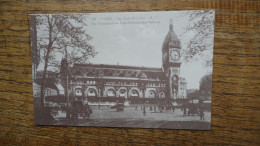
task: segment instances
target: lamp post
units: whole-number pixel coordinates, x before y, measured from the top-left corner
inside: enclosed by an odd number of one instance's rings
[[[85,95],[85,94],[84,92],[86,87],[83,82],[82,89],[81,88],[82,92],[82,101],[84,101]]]
[[[143,94],[143,98],[145,98],[145,94],[146,86],[145,80],[147,80],[147,77],[145,73],[141,70],[141,71],[138,77],[139,77],[139,81],[138,86],[141,91]],[[143,100],[142,101],[143,103]]]
[[[138,86],[140,90],[141,90],[143,94],[143,98],[146,98],[145,97],[145,92],[146,86],[144,82],[145,81],[139,80]],[[143,100],[145,99],[142,99],[142,104],[143,102]]]
[[[98,106],[100,110],[100,97],[101,96],[102,97],[103,96],[103,92],[104,84],[102,78],[99,78],[99,76],[97,72],[96,77],[97,85],[100,95],[99,97],[98,95],[99,102],[99,106]]]

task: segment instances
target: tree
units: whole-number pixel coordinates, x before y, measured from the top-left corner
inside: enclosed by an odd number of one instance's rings
[[[212,65],[213,44],[214,36],[214,16],[215,14],[213,10],[198,10],[194,11],[188,11],[185,15],[189,17],[189,22],[190,22],[186,29],[186,30],[182,35],[183,37],[187,37],[184,35],[190,36],[192,36],[191,37],[187,44],[187,49],[185,49],[184,54],[184,61],[188,62],[193,61],[199,58],[202,59],[205,67],[211,67]]]
[[[30,34],[31,42],[31,49],[32,59],[32,63],[33,79],[37,78],[36,77],[36,73],[38,66],[40,62],[40,57],[39,50],[37,50],[37,22],[36,15],[31,15],[30,22],[30,28],[31,36]]]
[[[65,78],[69,73],[69,65],[66,58],[63,58],[61,61],[60,70],[60,74],[61,78]]]
[[[90,57],[94,57],[97,53],[94,48],[88,42],[93,38],[85,32],[87,26],[85,22],[86,15],[82,14],[72,15],[74,14],[55,14],[53,15],[36,15],[37,20],[42,23],[38,23],[38,31],[39,33],[37,39],[38,42],[37,46],[41,53],[42,60],[44,64],[43,75],[41,86],[41,104],[43,108],[44,91],[46,80],[46,74],[49,67],[59,67],[60,63],[56,58],[57,55],[66,55],[66,59],[69,64],[78,63],[85,63]]]
[[[200,94],[200,98],[204,100],[211,100],[212,90],[212,73],[209,73],[205,75],[200,79],[200,84],[199,88]]]

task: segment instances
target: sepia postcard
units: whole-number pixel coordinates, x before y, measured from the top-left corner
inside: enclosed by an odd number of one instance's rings
[[[211,130],[211,122],[212,80],[215,10],[194,10],[190,11],[168,11],[146,12],[91,13],[81,14],[30,14],[31,47],[32,51],[32,70],[34,105],[34,121],[36,125],[56,125],[79,126],[112,127],[143,128],[181,129],[202,130]]]

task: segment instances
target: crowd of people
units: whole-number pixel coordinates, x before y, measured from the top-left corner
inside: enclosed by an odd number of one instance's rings
[[[176,108],[180,108],[183,113],[183,117],[194,115],[198,115],[200,116],[200,120],[205,120],[204,116],[204,112],[203,107],[201,104],[194,105],[196,104],[183,103],[182,106],[176,107],[178,106],[170,105],[161,105],[163,104],[155,105],[151,105],[147,106],[143,105],[135,105],[135,111],[141,111],[143,112],[143,116],[146,116],[147,108],[149,108],[149,110],[151,113],[155,113],[170,112],[174,113],[174,112]]]
[[[156,105],[151,105],[146,107],[148,107],[149,107],[149,111],[151,112],[155,112],[153,113],[158,112],[169,111],[173,111],[174,113],[175,108],[172,104],[172,106],[168,106]],[[146,106],[142,105],[140,107],[140,111],[144,111],[144,114],[146,112],[146,110],[145,112]],[[135,106],[135,111],[139,111],[138,105]]]

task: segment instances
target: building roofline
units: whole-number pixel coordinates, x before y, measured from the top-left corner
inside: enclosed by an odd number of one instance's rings
[[[102,64],[74,64],[74,67],[78,66],[81,67],[87,67],[102,68],[111,68],[116,69],[114,68],[119,69],[133,69],[147,71],[156,71],[160,72],[158,71],[162,72],[162,69],[161,68],[149,67],[132,66],[118,65]]]

